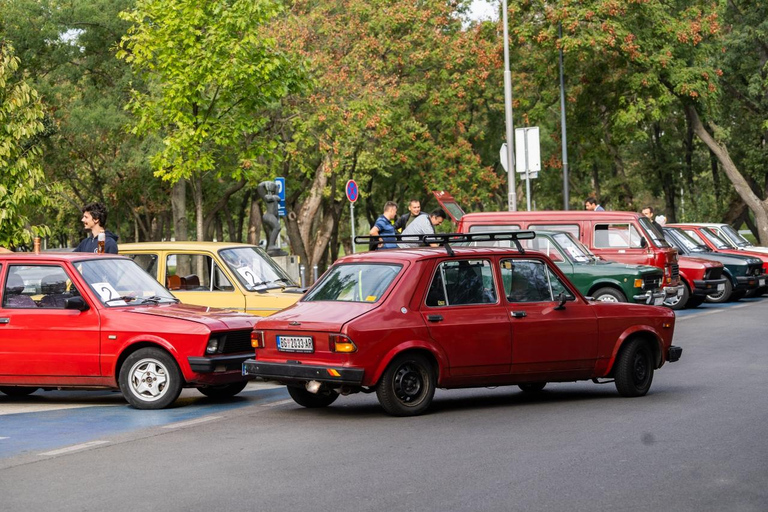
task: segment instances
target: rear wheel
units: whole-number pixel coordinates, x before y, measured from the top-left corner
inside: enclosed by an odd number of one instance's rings
[[[691,297],[690,290],[687,284],[683,282],[683,292],[681,296],[676,295],[672,297],[665,299],[664,304],[666,306],[673,310],[681,310],[686,307],[686,305],[690,298]]]
[[[435,371],[430,361],[425,357],[419,354],[403,354],[394,359],[386,369],[376,387],[376,392],[380,403],[387,413],[396,416],[414,416],[423,413],[430,405],[435,392],[436,382]]]
[[[627,302],[626,296],[620,291],[613,288],[608,287],[604,287],[598,289],[591,294],[594,299],[601,302]]]
[[[616,387],[620,395],[627,397],[636,397],[645,395],[650,388],[653,379],[654,367],[652,350],[646,340],[637,338],[628,343],[621,351],[617,359],[616,366],[614,373]]]
[[[701,305],[706,299],[706,297],[702,296],[691,296],[686,303],[686,308],[695,308]]]
[[[208,397],[216,399],[222,399],[234,397],[246,387],[248,381],[244,381],[216,386],[206,386],[197,388],[199,392]]]
[[[728,301],[731,297],[733,290],[731,280],[727,279],[723,290],[712,294],[707,295],[706,302],[711,303],[723,303]]]
[[[291,397],[297,404],[307,408],[323,408],[329,406],[338,398],[339,394],[335,391],[328,389],[321,389],[316,393],[312,393],[308,391],[303,387],[295,386],[287,386],[287,389]]]
[[[129,404],[138,409],[161,409],[167,407],[176,400],[181,392],[183,377],[173,357],[163,350],[156,348],[142,348],[131,354],[125,361],[120,369],[119,382],[122,393]]]
[[[762,296],[768,291],[768,287],[761,287],[756,289],[748,291],[745,296],[747,298],[756,298]]]
[[[33,387],[7,386],[0,386],[0,392],[12,397],[22,397],[27,396],[35,392],[39,388]]]
[[[528,383],[518,384],[518,386],[523,392],[528,393],[537,393],[542,391],[546,387],[546,382],[540,382],[536,383]]]

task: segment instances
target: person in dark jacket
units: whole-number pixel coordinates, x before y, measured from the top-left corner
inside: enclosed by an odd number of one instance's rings
[[[105,235],[105,253],[118,254],[117,235],[105,229],[107,217],[107,212],[106,207],[101,203],[95,202],[88,204],[82,208],[83,214],[81,221],[86,231],[90,231],[90,235],[80,242],[74,252],[85,252],[94,253],[98,252],[98,235],[103,232]]]
[[[398,217],[394,225],[396,233],[400,233],[418,217],[421,215],[426,215],[426,213],[422,213],[419,199],[412,199],[409,203],[408,210],[410,211]]]

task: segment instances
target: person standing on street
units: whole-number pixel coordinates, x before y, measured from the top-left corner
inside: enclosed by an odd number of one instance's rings
[[[397,218],[394,226],[396,233],[402,233],[404,229],[412,223],[415,219],[421,215],[426,215],[421,212],[420,200],[416,199],[412,199],[409,203],[408,208],[409,212]]]
[[[75,250],[75,252],[81,252],[96,253],[100,252],[99,247],[99,235],[103,234],[103,241],[104,247],[103,252],[114,254],[118,254],[118,248],[117,244],[118,236],[115,234],[105,229],[107,217],[107,211],[105,206],[101,203],[97,202],[86,204],[82,209],[83,213],[81,220],[85,230],[90,232],[89,236],[82,240]]]
[[[593,197],[588,197],[585,201],[585,209],[589,211],[605,211],[605,210],[602,206],[598,204],[597,200]]]
[[[435,234],[435,227],[441,224],[446,219],[446,213],[441,209],[439,208],[434,210],[428,215],[420,215],[409,225],[403,230],[402,235],[414,235]],[[421,245],[421,242],[414,240],[414,242],[407,242],[403,239],[398,245],[399,248],[407,248],[416,244]],[[438,244],[430,244],[435,246]]]
[[[658,229],[659,233],[663,235],[662,227],[654,218],[654,210],[652,206],[646,206],[641,210],[641,214],[650,220],[653,225]]]
[[[370,231],[370,236],[381,236],[381,242],[372,242],[369,249],[374,250],[379,248],[386,249],[393,249],[398,247],[391,238],[387,240],[386,235],[394,235],[396,234],[393,222],[397,214],[397,203],[388,200],[384,207],[383,214],[379,216],[374,225]]]

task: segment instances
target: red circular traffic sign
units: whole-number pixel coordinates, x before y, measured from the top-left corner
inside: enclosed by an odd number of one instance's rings
[[[359,195],[358,188],[355,180],[350,179],[347,183],[345,188],[346,192],[346,196],[349,201],[354,203],[358,199]]]

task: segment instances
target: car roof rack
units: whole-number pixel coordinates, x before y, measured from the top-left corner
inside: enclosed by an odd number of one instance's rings
[[[358,236],[354,237],[354,243],[367,244],[378,242],[419,244],[428,245],[435,244],[444,246],[449,255],[453,257],[454,251],[449,244],[456,243],[498,241],[512,241],[521,254],[525,253],[520,241],[533,239],[537,236],[534,231],[524,230],[510,231],[465,233],[406,234],[385,235],[377,236]]]

